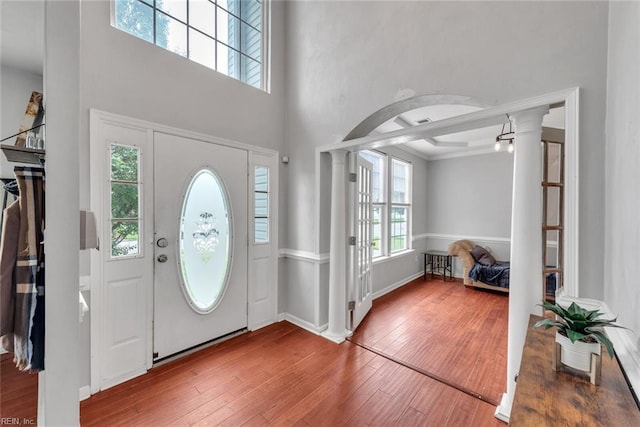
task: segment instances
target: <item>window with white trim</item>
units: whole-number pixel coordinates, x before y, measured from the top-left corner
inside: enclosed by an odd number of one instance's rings
[[[411,164],[395,158],[391,158],[391,177],[390,181],[391,189],[390,242],[390,247],[389,252],[392,253],[404,250],[409,249],[409,221],[411,206],[410,202],[411,194]]]
[[[269,204],[270,200],[270,179],[269,168],[265,166],[255,166],[254,171],[254,243],[270,243],[270,208]]]
[[[372,181],[373,205],[373,258],[377,258],[390,255],[411,248],[410,238],[412,187],[412,166],[409,162],[375,151],[366,150],[358,153],[373,165]]]
[[[265,89],[263,51],[265,0],[113,0],[112,24],[114,27],[243,82],[260,89]]]
[[[121,258],[141,255],[141,235],[142,231],[141,202],[141,152],[139,147],[123,145],[112,143],[109,148],[110,165],[109,172],[109,182],[110,190],[109,205],[111,232],[111,258]]]

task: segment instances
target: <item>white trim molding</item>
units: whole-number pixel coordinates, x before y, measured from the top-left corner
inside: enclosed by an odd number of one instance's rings
[[[422,277],[425,274],[421,271],[398,281],[380,290],[373,293],[372,296],[374,300],[387,294],[409,283],[418,278]]]
[[[509,423],[510,415],[510,406],[508,401],[508,397],[505,392],[502,396],[500,404],[496,408],[494,413],[494,417],[506,423]]]
[[[415,253],[417,251],[414,249],[407,249],[400,252],[397,252],[389,255],[383,256],[378,257],[373,259],[372,262],[375,265],[385,263],[391,261],[393,261],[404,256],[410,255]]]
[[[316,326],[309,322],[289,313],[283,313],[284,320],[295,325],[316,335],[320,335],[327,329],[328,325],[324,324],[320,326]]]
[[[505,244],[511,244],[511,237],[480,236],[457,235],[447,234],[426,233],[414,236],[414,240],[421,239],[433,239],[451,241],[463,240],[464,239],[474,241],[494,243]]]
[[[81,386],[79,389],[79,400],[82,401],[88,399],[91,395],[91,390],[89,385],[84,385],[86,386]]]
[[[284,248],[279,249],[279,258],[287,258],[307,262],[320,264],[329,263],[329,253],[323,253],[319,254],[307,251],[303,251],[294,249]]]
[[[412,236],[412,241],[414,241],[425,239],[430,239],[450,241],[454,241],[466,239],[476,242],[504,244],[510,244],[511,240],[510,237],[481,236],[474,236],[456,235],[446,234],[426,233],[423,233]],[[557,241],[548,241],[548,247],[557,247]]]

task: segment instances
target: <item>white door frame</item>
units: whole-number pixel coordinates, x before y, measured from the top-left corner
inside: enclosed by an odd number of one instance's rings
[[[181,129],[90,108],[90,166],[91,170],[90,197],[91,209],[95,214],[97,224],[103,224],[105,213],[104,203],[106,156],[103,148],[108,135],[104,135],[103,124],[143,130],[147,131],[143,170],[152,172],[153,164],[153,132],[159,132],[249,151],[248,166],[250,171],[247,190],[249,211],[247,243],[252,243],[253,217],[253,169],[255,164],[268,165],[272,174],[271,209],[271,254],[269,262],[271,268],[268,298],[267,304],[263,299],[260,306],[253,304],[250,297],[247,308],[249,317],[248,329],[253,330],[277,321],[278,281],[278,249],[279,155],[277,151]],[[90,300],[91,336],[91,382],[90,386],[92,394],[115,384],[101,384],[100,376],[103,359],[100,350],[104,331],[103,318],[103,300],[101,296],[104,281],[102,252],[110,246],[108,236],[100,235],[102,250],[91,252],[91,296]],[[145,313],[146,325],[146,369],[150,369],[153,363],[152,348],[153,326],[153,279],[147,288]],[[149,268],[153,269],[153,235],[151,232],[141,244],[149,246],[147,253]],[[250,296],[259,278],[252,277],[252,268],[248,265],[248,291]],[[153,204],[146,201],[146,222],[153,225]],[[144,194],[153,195],[153,179],[146,179],[144,183]],[[252,263],[254,250],[253,245],[248,244],[248,263]],[[121,382],[145,372],[132,372],[129,378],[120,378]]]

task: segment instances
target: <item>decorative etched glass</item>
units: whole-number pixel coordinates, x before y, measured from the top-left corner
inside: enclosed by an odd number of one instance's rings
[[[180,256],[183,290],[188,301],[196,312],[205,314],[214,310],[224,294],[231,261],[232,228],[227,193],[221,181],[215,173],[207,169],[202,169],[193,176],[185,195],[180,223]]]

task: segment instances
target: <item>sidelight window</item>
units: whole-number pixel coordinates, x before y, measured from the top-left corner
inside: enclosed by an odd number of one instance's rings
[[[110,173],[109,177],[110,191],[111,257],[116,258],[140,255],[141,247],[141,184],[140,176],[141,153],[139,147],[114,144],[110,144]]]
[[[254,243],[269,243],[270,239],[270,182],[269,168],[265,166],[256,166],[254,169]]]

